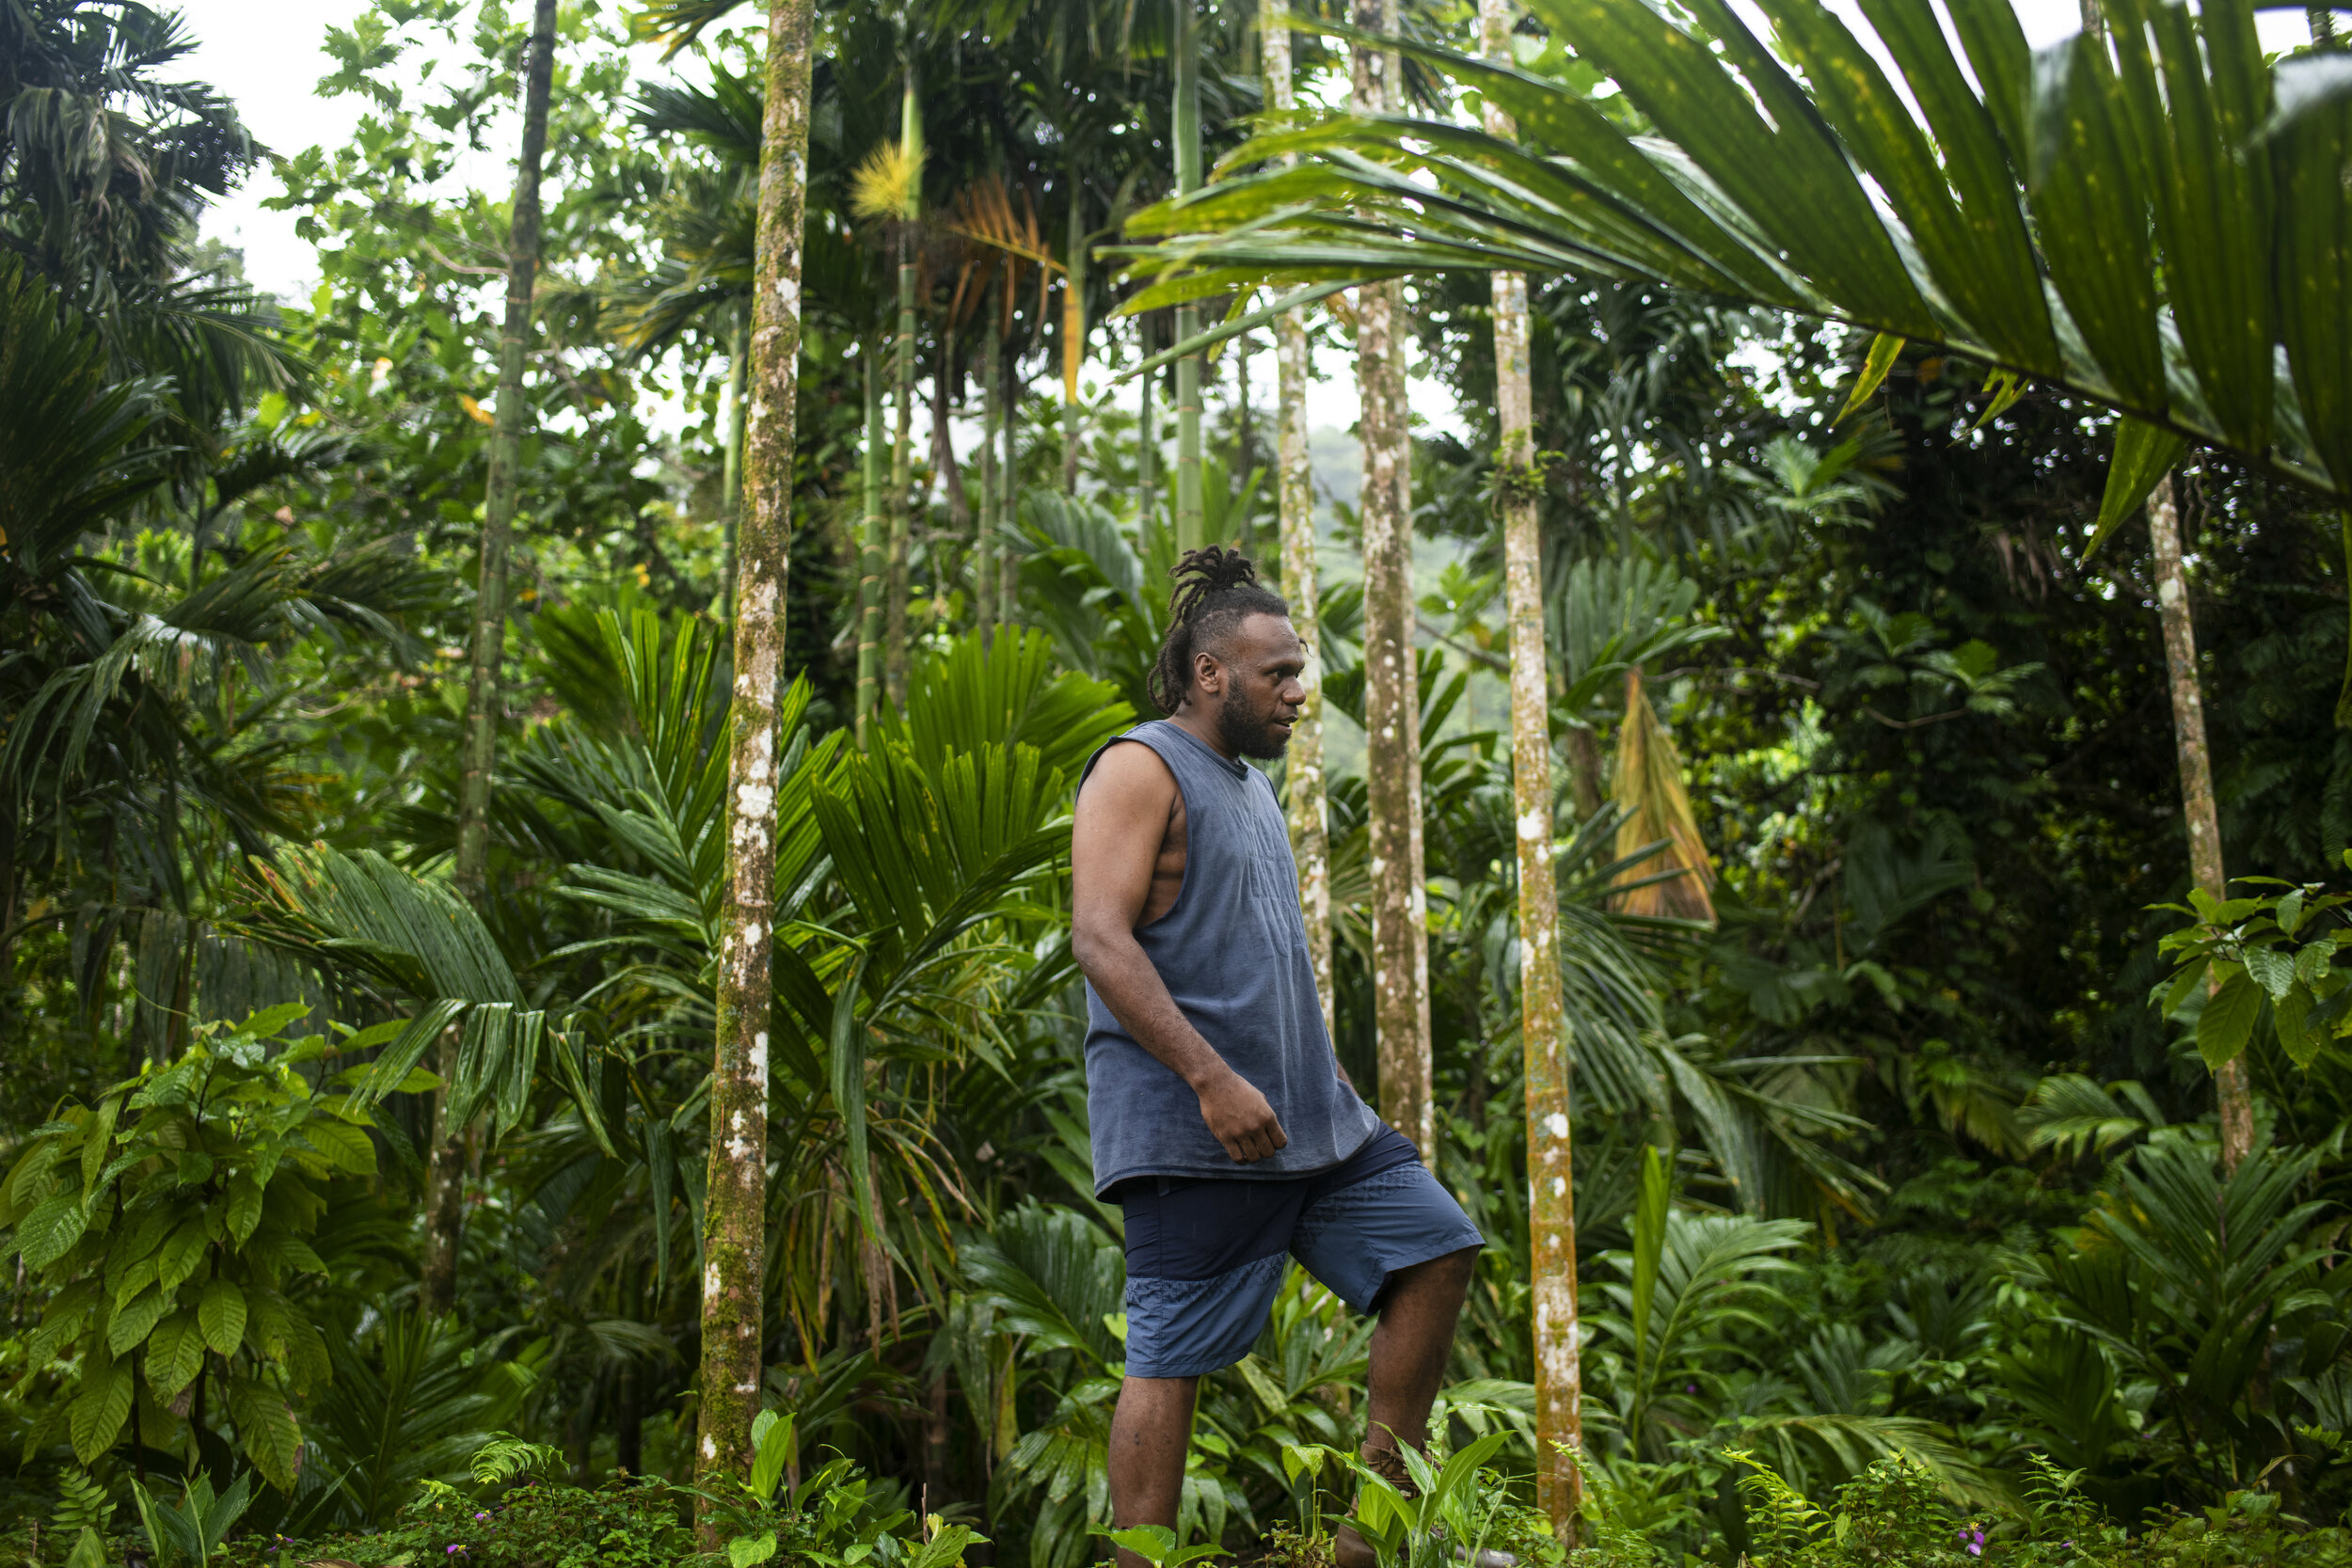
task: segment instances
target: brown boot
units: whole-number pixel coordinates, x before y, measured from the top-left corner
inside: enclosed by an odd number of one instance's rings
[[[1359,1457],[1364,1464],[1408,1500],[1419,1497],[1419,1490],[1400,1451],[1392,1447],[1375,1447],[1368,1443],[1359,1448]]]
[[[1365,1445],[1359,1449],[1363,1464],[1407,1499],[1417,1498],[1420,1494],[1401,1455],[1394,1448]],[[1343,1523],[1334,1531],[1334,1554],[1338,1568],[1376,1568],[1378,1558],[1374,1546],[1352,1526]]]

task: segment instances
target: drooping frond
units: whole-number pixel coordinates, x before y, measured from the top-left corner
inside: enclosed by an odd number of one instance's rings
[[[959,192],[955,199],[955,220],[946,226],[951,232],[977,244],[998,250],[1052,274],[1066,271],[1063,261],[1053,254],[1042,236],[1034,209],[1025,191],[1018,214],[1004,181],[993,175]]]
[[[1714,912],[1708,890],[1715,880],[1711,859],[1698,829],[1683,779],[1680,760],[1670,735],[1646,696],[1639,665],[1626,673],[1626,716],[1619,741],[1614,800],[1625,814],[1615,845],[1620,858],[1632,857],[1648,845],[1665,843],[1655,861],[1620,874],[1620,907],[1629,913],[1713,920]]]

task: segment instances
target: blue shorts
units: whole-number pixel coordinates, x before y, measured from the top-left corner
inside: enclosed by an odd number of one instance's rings
[[[1242,1360],[1263,1329],[1291,1258],[1359,1313],[1374,1310],[1394,1272],[1483,1243],[1483,1237],[1459,1206],[1421,1164],[1411,1142],[1386,1127],[1340,1165],[1306,1178],[1263,1180],[1145,1176],[1121,1182],[1114,1197],[1124,1208],[1128,1376],[1176,1378],[1206,1374]]]

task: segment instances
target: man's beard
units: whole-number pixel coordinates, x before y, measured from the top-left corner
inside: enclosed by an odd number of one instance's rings
[[[1223,695],[1216,711],[1217,735],[1227,747],[1238,754],[1260,760],[1271,760],[1283,755],[1289,736],[1276,728],[1271,708],[1263,713],[1254,713],[1246,707],[1240,692],[1230,686]]]

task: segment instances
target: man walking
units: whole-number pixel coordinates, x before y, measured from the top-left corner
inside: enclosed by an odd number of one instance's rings
[[[1248,1354],[1293,1257],[1354,1309],[1379,1315],[1371,1344],[1364,1460],[1409,1492],[1399,1443],[1421,1447],[1482,1236],[1401,1134],[1383,1126],[1341,1069],[1322,1022],[1283,815],[1265,778],[1241,759],[1280,756],[1305,695],[1303,653],[1283,600],[1260,584],[1247,558],[1214,547],[1185,555],[1151,688],[1167,719],[1139,724],[1090,758],[1077,796],[1073,832],[1073,952],[1086,975],[1089,1020],[1086,1054],[1096,1193],[1125,1211],[1127,1370],[1110,1431],[1108,1472],[1115,1528],[1175,1524],[1198,1379]],[[1367,1568],[1375,1556],[1353,1529],[1341,1530],[1342,1568]]]

